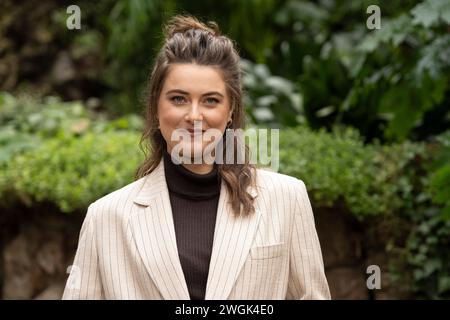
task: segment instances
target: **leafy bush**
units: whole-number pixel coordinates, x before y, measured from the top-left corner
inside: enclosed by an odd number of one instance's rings
[[[427,175],[423,182],[423,189],[428,196],[428,201],[417,201],[415,214],[411,218],[414,224],[403,252],[404,261],[408,264],[406,269],[413,269],[409,276],[412,280],[412,290],[420,297],[436,299],[445,298],[450,298],[450,250],[448,250],[450,242],[450,132],[449,130],[436,138],[437,145],[433,147],[427,155],[429,160],[426,164]]]
[[[339,200],[343,200],[349,210],[357,217],[361,219],[366,216],[391,213],[403,205],[404,200],[411,188],[402,176],[404,169],[421,149],[421,146],[408,143],[390,146],[370,145],[364,145],[362,138],[355,129],[348,128],[342,129],[334,129],[332,133],[327,133],[324,129],[316,132],[300,127],[282,130],[280,136],[280,171],[303,179],[308,187],[317,205],[332,206]]]
[[[247,60],[241,60],[242,68],[244,72],[243,85],[244,85],[246,94],[244,98],[244,103],[253,123],[269,125],[278,127],[286,125],[292,125],[305,124],[306,120],[303,114],[302,97],[293,83],[286,79],[278,76],[272,75],[266,65],[262,64],[254,64]]]
[[[39,103],[28,97],[16,98],[4,91],[0,95],[0,144],[2,151],[0,158],[0,166],[11,159],[13,155],[37,147],[44,139],[70,132],[75,132],[88,122],[88,116],[84,108],[81,104],[76,102],[66,103],[62,103],[55,98],[47,98],[45,102]]]
[[[438,299],[450,299],[450,252],[448,249],[450,245],[450,220],[441,218],[439,207],[429,207],[417,212],[413,219],[414,223],[406,242],[405,247],[397,251],[400,253],[396,263],[401,265],[399,278],[410,284],[410,288],[417,298]]]
[[[440,146],[435,158],[429,169],[431,173],[430,182],[430,191],[433,195],[432,199],[436,205],[443,205],[442,215],[444,219],[450,220],[450,131],[448,131],[437,137],[437,140]]]
[[[16,98],[4,91],[0,95],[0,122],[2,129],[6,128],[18,132],[35,135],[43,138],[47,138],[66,133],[79,133],[84,127],[84,123],[94,118],[94,114],[88,110],[81,102],[61,102],[57,97],[48,97],[41,101],[28,96],[23,96]]]
[[[0,199],[3,205],[11,204],[18,198],[31,205],[35,201],[53,201],[65,212],[84,207],[100,194],[125,182],[133,169],[133,160],[136,161],[138,147],[135,142],[142,128],[143,120],[136,115],[129,115],[110,121],[105,115],[91,112],[81,102],[62,102],[56,98],[47,98],[41,101],[27,97],[16,98],[7,93],[0,93],[0,174]],[[98,160],[98,179],[96,179],[94,167]],[[113,172],[114,168],[120,168],[119,172]],[[124,155],[121,150],[127,150]]]
[[[6,178],[10,185],[9,192],[13,191],[15,195],[31,206],[34,201],[49,201],[55,203],[64,212],[69,212],[78,209],[85,209],[87,205],[100,197],[133,181],[134,172],[141,159],[140,152],[138,147],[139,135],[131,132],[106,132],[101,134],[89,133],[81,137],[69,137],[49,139],[42,143],[39,147],[19,156],[15,157],[7,167]]]

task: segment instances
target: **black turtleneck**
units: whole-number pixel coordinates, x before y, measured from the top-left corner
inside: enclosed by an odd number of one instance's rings
[[[183,166],[174,164],[169,153],[165,150],[164,155],[164,167],[166,180],[169,191],[179,256],[191,300],[203,300],[205,297],[206,286],[213,241],[217,209],[220,192],[220,177],[218,173],[216,164],[211,172],[206,174],[197,174],[190,171]]]

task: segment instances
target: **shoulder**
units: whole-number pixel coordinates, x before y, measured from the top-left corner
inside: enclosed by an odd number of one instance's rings
[[[306,193],[306,187],[303,181],[295,177],[280,173],[275,172],[265,168],[258,168],[256,171],[256,184],[259,189],[263,191],[270,192],[282,192],[286,195],[297,196],[301,193]]]
[[[89,205],[88,211],[99,212],[99,211],[103,212],[108,211],[120,212],[124,210],[116,210],[119,208],[124,208],[133,204],[133,199],[138,195],[139,191],[143,188],[145,181],[147,177],[143,177],[105,195],[98,199],[94,202]]]

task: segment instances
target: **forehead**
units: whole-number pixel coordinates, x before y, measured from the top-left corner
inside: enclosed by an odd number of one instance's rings
[[[174,89],[180,89],[194,94],[196,93],[201,94],[204,92],[213,91],[217,91],[225,95],[225,84],[219,69],[209,66],[204,66],[193,64],[177,64],[179,63],[170,65],[164,86],[163,91],[166,91]]]

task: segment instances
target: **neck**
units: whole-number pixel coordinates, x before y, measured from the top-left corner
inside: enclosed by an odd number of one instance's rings
[[[210,173],[213,169],[213,165],[204,163],[205,164],[182,164],[183,166],[184,167],[190,171],[197,174],[206,174]]]
[[[207,174],[211,172],[214,168],[214,164],[208,164],[204,161],[202,159],[202,163],[198,164],[193,163],[195,159],[191,159],[191,163],[183,163],[182,161],[181,165],[188,170],[194,173],[199,174]],[[172,151],[168,150],[167,151],[168,155],[170,155]]]
[[[213,165],[211,172],[202,171],[198,173],[191,170],[182,165],[177,165],[172,162],[170,154],[164,152],[163,158],[165,175],[168,188],[171,193],[183,197],[187,197],[191,199],[207,199],[219,195],[221,185],[217,167]],[[195,165],[195,170],[200,169],[199,165]]]

